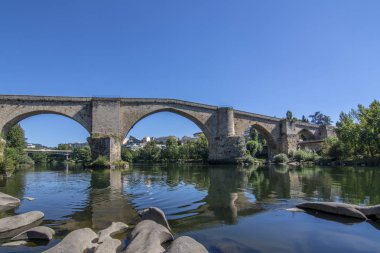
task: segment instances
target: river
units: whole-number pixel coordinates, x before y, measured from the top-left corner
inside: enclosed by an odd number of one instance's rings
[[[272,167],[254,167],[246,168],[229,165],[218,166],[190,164],[150,165],[136,164],[125,170],[102,170],[94,171],[62,165],[38,166],[32,170],[20,170],[7,180],[0,181],[0,191],[20,198],[33,197],[32,201],[24,199],[18,208],[0,213],[0,217],[36,210],[46,213],[42,224],[52,227],[56,232],[55,238],[47,245],[34,245],[34,247],[0,248],[0,252],[40,252],[54,245],[69,232],[79,228],[90,227],[96,231],[105,228],[113,221],[121,221],[133,226],[138,220],[137,211],[147,207],[154,206],[161,208],[166,214],[175,235],[190,235],[199,241],[212,253],[256,252],[271,253],[309,252],[314,253],[380,252],[380,223],[365,222],[329,215],[286,211],[302,201],[333,201],[365,205],[380,204],[380,168],[349,168],[316,167],[304,168]]]

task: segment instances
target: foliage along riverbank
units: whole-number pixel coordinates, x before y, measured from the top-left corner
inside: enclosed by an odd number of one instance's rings
[[[273,161],[277,163],[286,163],[290,161],[301,162],[313,162],[322,165],[350,166],[354,165],[367,166],[380,166],[380,102],[375,100],[367,107],[361,105],[347,113],[342,112],[336,125],[336,137],[332,137],[325,140],[321,150],[318,152],[304,151],[300,150],[288,155],[284,154],[279,154],[273,157]]]

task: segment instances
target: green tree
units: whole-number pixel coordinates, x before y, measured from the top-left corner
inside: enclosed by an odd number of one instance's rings
[[[266,145],[266,141],[262,134],[260,134],[253,126],[250,128],[248,140],[246,140],[246,148],[250,155],[254,157],[256,154],[262,152],[264,144],[265,145]]]
[[[257,152],[261,152],[263,148],[263,146],[256,140],[251,140],[246,143],[246,147],[250,155],[253,157],[255,156]]]
[[[202,159],[203,161],[207,161],[209,153],[208,150],[208,142],[206,136],[202,133],[199,137],[195,142],[194,148],[195,146],[195,151],[196,157]]]
[[[293,114],[289,109],[286,113],[286,119],[290,121],[294,120],[293,119]]]
[[[179,158],[179,149],[178,140],[176,137],[172,136],[166,140],[166,146],[164,150],[162,150],[162,158],[165,160],[173,161],[177,161]]]
[[[75,162],[87,163],[91,161],[92,157],[91,156],[91,150],[89,146],[83,146],[85,147],[78,148],[74,148],[72,154],[72,158],[73,158]],[[66,149],[61,149],[64,150]]]
[[[313,123],[319,125],[330,125],[332,124],[332,120],[331,120],[330,116],[325,115],[322,113],[318,111],[319,112],[315,112],[313,115],[309,115],[309,116],[311,119],[311,123]]]
[[[371,157],[375,157],[376,155],[380,153],[380,104],[378,100],[374,100],[367,109],[364,105],[359,105],[357,111],[353,113],[357,118],[360,130],[359,129],[360,135],[360,140],[361,144],[364,148],[364,149]]]
[[[136,157],[137,152],[136,154],[136,152],[126,147],[122,147],[121,152],[121,157],[123,161],[132,162]]]
[[[158,161],[160,160],[161,152],[161,148],[156,145],[155,141],[149,141],[140,151],[140,153],[139,158],[145,161]]]
[[[58,144],[58,145],[57,149],[60,150],[72,150],[72,146],[69,144]]]
[[[21,124],[16,124],[16,125],[12,127],[8,134],[6,138],[6,146],[9,148],[14,148],[20,152],[20,153],[24,153],[24,149],[26,148],[25,135],[24,131],[20,125]]]

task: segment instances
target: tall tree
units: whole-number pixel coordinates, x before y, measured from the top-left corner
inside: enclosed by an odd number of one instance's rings
[[[311,118],[311,123],[317,124],[320,125],[331,125],[332,123],[331,117],[323,114],[322,113],[318,111],[319,112],[315,112],[313,115],[309,115],[309,118]]]
[[[25,134],[24,131],[20,125],[21,124],[16,124],[16,125],[12,127],[8,134],[6,138],[7,146],[7,147],[12,148],[14,148],[21,152],[23,152],[24,148],[26,148]]]
[[[291,121],[295,118],[293,118],[293,114],[289,109],[286,113],[286,119]]]

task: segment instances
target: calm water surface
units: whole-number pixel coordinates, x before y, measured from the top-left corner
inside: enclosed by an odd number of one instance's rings
[[[331,168],[321,167],[290,169],[286,167],[259,167],[243,168],[231,166],[187,165],[133,165],[130,169],[123,171],[118,170],[92,171],[59,165],[54,167],[20,171],[7,181],[0,181],[0,191],[19,197],[34,197],[33,201],[23,200],[20,206],[16,209],[0,213],[0,217],[36,210],[46,213],[43,224],[51,227],[57,232],[56,239],[46,245],[34,247],[0,248],[0,252],[40,252],[58,243],[61,238],[72,230],[84,227],[92,227],[95,231],[105,228],[113,221],[121,221],[132,225],[138,222],[137,211],[150,206],[156,206],[164,210],[175,235],[190,235],[206,246],[210,252],[218,253],[251,252],[280,253],[301,252],[335,252],[366,252],[371,253],[380,252],[380,223],[368,222],[361,222],[351,219],[344,219],[330,215],[316,215],[298,212],[290,212],[286,210],[305,200],[333,201],[366,205],[380,204],[380,168]]]

